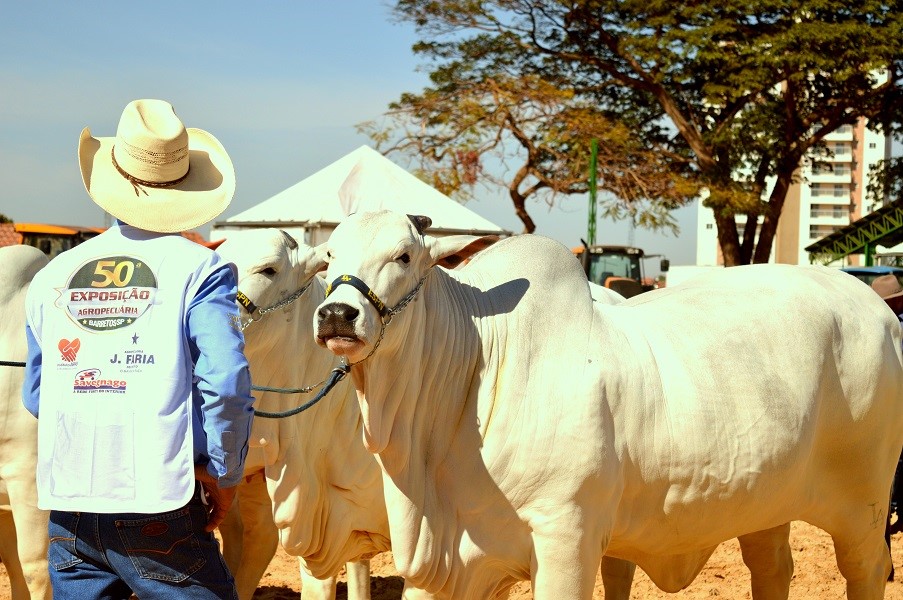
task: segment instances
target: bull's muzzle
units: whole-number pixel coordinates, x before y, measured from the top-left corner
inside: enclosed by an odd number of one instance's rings
[[[317,337],[321,339],[327,339],[333,337],[347,337],[352,338],[356,337],[355,328],[355,322],[361,312],[357,309],[345,303],[333,302],[320,307],[317,313],[317,319],[318,323],[317,332]]]

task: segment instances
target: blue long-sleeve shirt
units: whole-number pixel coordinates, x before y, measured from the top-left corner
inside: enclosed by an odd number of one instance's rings
[[[189,304],[185,326],[185,334],[194,366],[193,404],[192,411],[194,437],[193,441],[195,464],[205,464],[209,473],[219,480],[219,487],[231,487],[241,482],[253,415],[250,374],[247,361],[243,353],[244,344],[242,332],[230,327],[223,327],[224,323],[233,322],[238,315],[235,297],[237,288],[233,268],[226,263],[207,278]],[[30,327],[26,325],[28,352],[23,389],[23,402],[27,410],[35,417],[39,416],[42,351]]]

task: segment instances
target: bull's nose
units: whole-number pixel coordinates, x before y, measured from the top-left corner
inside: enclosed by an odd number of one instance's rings
[[[359,316],[359,310],[349,305],[342,303],[331,303],[321,307],[318,311],[318,317],[321,323],[330,321],[347,322],[353,322]]]

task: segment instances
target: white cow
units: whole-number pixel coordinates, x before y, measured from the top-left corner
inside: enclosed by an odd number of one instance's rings
[[[280,542],[287,553],[300,557],[303,598],[335,598],[337,573],[347,561],[349,598],[369,598],[369,557],[389,549],[389,530],[382,489],[381,472],[374,458],[361,447],[361,420],[354,389],[346,380],[341,382],[315,406],[294,416],[282,419],[254,418],[246,481],[240,489],[239,505],[242,521],[268,522],[269,528],[278,528]],[[316,250],[300,243],[277,228],[233,232],[216,250],[239,268],[239,290],[252,304],[241,307],[246,343],[245,350],[255,387],[296,388],[323,382],[339,361],[317,349],[310,322],[316,306],[323,300],[325,284],[315,273],[326,266]],[[256,529],[245,526],[245,538],[238,570],[251,594],[276,548],[249,539]],[[312,398],[319,389],[307,395],[255,391],[255,409],[272,412],[286,411]],[[229,540],[238,536],[223,530],[225,554],[229,556]],[[282,307],[271,309],[301,290],[300,297]],[[246,503],[242,490],[257,500]]]
[[[35,474],[37,459],[37,420],[23,407],[21,394],[24,369],[16,366],[0,366],[0,461],[0,486],[3,490],[0,513],[0,557],[10,576],[13,600],[51,598],[47,560],[48,536],[47,532],[49,512],[38,510]],[[0,289],[0,304],[3,316],[0,320],[0,360],[16,363],[25,361],[26,353],[24,298],[34,274],[48,262],[47,256],[33,246],[16,245],[0,248],[0,272],[5,283]]]
[[[891,481],[903,441],[903,365],[899,324],[876,295],[849,276],[826,268],[766,265],[726,269],[674,288],[654,291],[611,306],[592,302],[578,262],[562,244],[530,234],[502,240],[459,271],[447,272],[433,266],[458,262],[483,241],[475,238],[435,238],[422,234],[430,219],[384,212],[357,212],[338,226],[328,241],[331,294],[317,311],[318,342],[350,360],[364,420],[364,444],[381,462],[396,567],[409,582],[447,599],[498,598],[518,579],[531,580],[535,599],[590,598],[602,555],[638,564],[662,590],[676,591],[691,583],[719,542],[738,536],[756,598],[786,598],[793,568],[787,537],[791,520],[805,520],[831,533],[849,599],[881,598],[891,563],[882,532]]]

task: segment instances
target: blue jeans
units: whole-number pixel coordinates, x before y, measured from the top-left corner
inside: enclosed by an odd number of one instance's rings
[[[48,553],[50,577],[54,600],[127,600],[134,593],[141,600],[167,599],[236,600],[235,581],[224,562],[215,535],[203,531],[207,521],[205,506],[201,503],[199,493],[195,493],[191,501],[184,507],[174,511],[156,514],[116,513],[106,514],[51,511],[49,527],[50,543]]]

